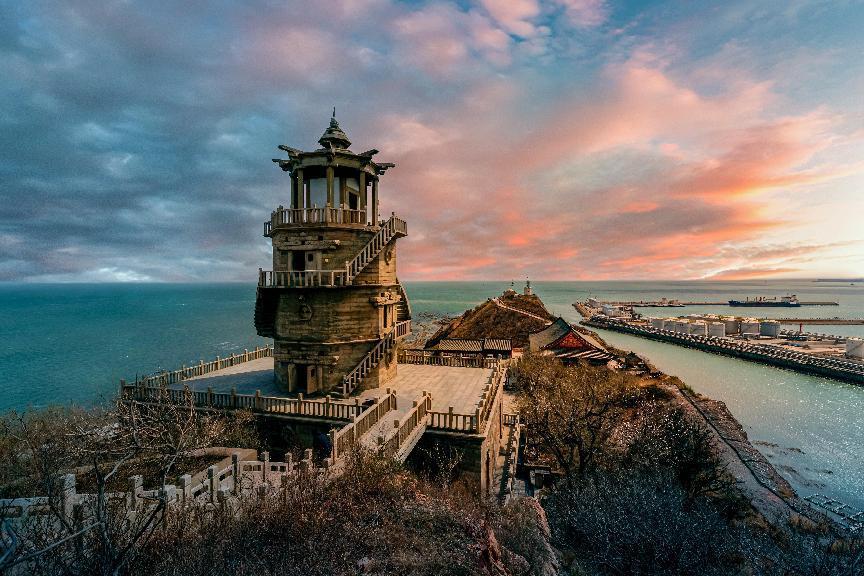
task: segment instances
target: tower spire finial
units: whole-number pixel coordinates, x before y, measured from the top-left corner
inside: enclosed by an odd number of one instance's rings
[[[335,118],[336,107],[335,106],[333,107],[332,118]]]

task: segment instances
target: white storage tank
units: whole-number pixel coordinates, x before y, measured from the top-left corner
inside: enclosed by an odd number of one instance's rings
[[[714,337],[725,337],[726,333],[726,324],[723,322],[711,322],[708,326],[708,335]]]
[[[650,323],[651,327],[658,330],[662,330],[666,329],[666,320],[662,318],[651,318]]]
[[[725,325],[726,334],[736,334],[740,332],[741,325],[740,320],[734,317],[724,317],[722,320]]]
[[[859,359],[864,359],[864,339],[849,337],[846,342],[846,356],[850,358]]]
[[[620,317],[620,308],[616,306],[607,304],[602,304],[602,313],[609,317]]]
[[[690,322],[689,330],[689,334],[694,335],[701,335],[703,336],[707,334],[707,323],[700,321]]]
[[[741,321],[740,327],[740,331],[742,335],[760,335],[760,321],[753,319],[745,319]]]
[[[763,336],[767,336],[775,338],[779,336],[780,328],[780,323],[776,321],[764,321],[760,323],[760,329],[759,333]]]

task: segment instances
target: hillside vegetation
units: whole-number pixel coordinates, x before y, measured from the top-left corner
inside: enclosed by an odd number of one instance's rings
[[[426,343],[426,348],[431,348],[446,338],[469,338],[473,339],[492,338],[510,339],[514,348],[523,348],[528,346],[528,334],[541,330],[548,324],[544,321],[501,306],[491,299],[464,313],[437,331]],[[505,306],[523,311],[550,320],[554,320],[537,295],[504,295],[498,298],[499,302]]]

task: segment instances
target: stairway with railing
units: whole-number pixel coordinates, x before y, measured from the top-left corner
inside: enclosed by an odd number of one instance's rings
[[[377,232],[352,260],[347,262],[344,269],[291,271],[281,271],[259,270],[259,287],[266,288],[340,287],[350,286],[358,275],[378,256],[393,239],[407,235],[407,223],[394,214],[386,221],[382,222]]]
[[[307,287],[346,287],[352,285],[357,276],[396,238],[407,235],[407,223],[393,213],[388,220],[381,222],[378,230],[368,242],[342,270],[270,271],[259,270],[259,287],[256,305],[255,323],[259,332],[273,337],[276,307],[272,301],[279,296],[264,288]],[[352,371],[343,378],[341,395],[347,396],[353,392],[386,355],[390,353],[395,347],[397,339],[404,337],[410,332],[411,309],[404,288],[396,281],[401,298],[396,307],[396,322],[392,330],[369,351]]]
[[[369,351],[352,371],[343,378],[341,396],[346,397],[356,390],[366,377],[395,346],[396,342],[395,329],[378,341],[374,347]]]
[[[402,284],[396,279],[401,300],[397,303],[397,321],[403,321],[410,320],[412,317],[410,302]]]
[[[354,259],[346,264],[347,282],[349,284],[362,272],[371,261],[375,259],[394,237],[399,237],[407,235],[407,225],[405,221],[397,217],[393,214],[390,219],[383,223],[375,235],[354,258]]]

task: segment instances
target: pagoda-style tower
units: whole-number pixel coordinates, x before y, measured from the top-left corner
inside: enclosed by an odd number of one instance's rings
[[[374,162],[375,148],[358,154],[349,150],[350,141],[335,119],[335,113],[319,142],[322,147],[309,153],[280,144],[289,158],[272,160],[291,176],[290,208],[279,206],[265,225],[264,235],[273,241],[273,271],[260,271],[254,320],[258,335],[274,338],[275,377],[288,393],[330,393],[346,396],[361,388],[377,387],[396,375],[396,342],[410,332],[410,307],[405,293],[396,276],[396,239],[407,234],[406,222],[393,215],[385,221],[378,218],[378,177],[395,164]]]

